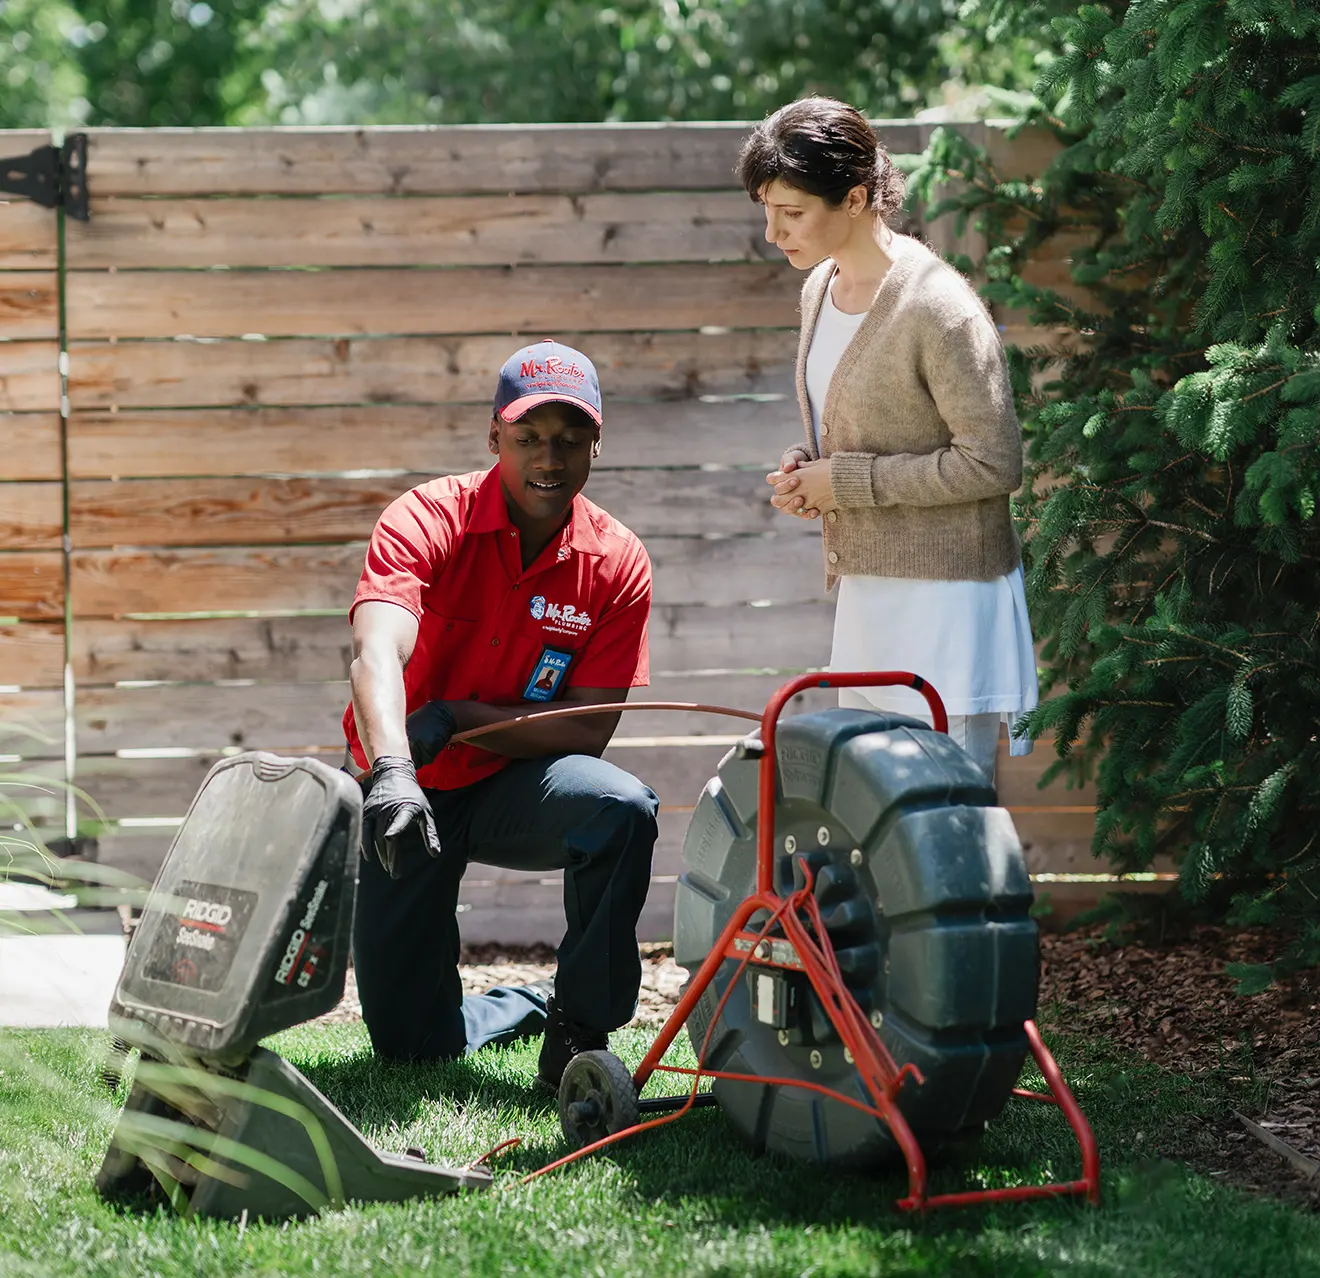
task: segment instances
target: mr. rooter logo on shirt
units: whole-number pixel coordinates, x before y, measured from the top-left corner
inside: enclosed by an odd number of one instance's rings
[[[549,602],[544,596],[536,595],[530,602],[530,613],[534,620],[543,621],[545,630],[576,634],[584,633],[592,625],[592,618],[585,611],[578,611],[575,605]]]

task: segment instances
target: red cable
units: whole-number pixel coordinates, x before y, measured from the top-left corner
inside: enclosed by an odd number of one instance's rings
[[[514,1137],[500,1143],[468,1164],[465,1169],[475,1169],[494,1157],[509,1149],[522,1145],[522,1138]]]
[[[729,982],[710,1022],[698,1056],[698,1068],[693,1073],[692,1087],[683,1106],[672,1112],[608,1135],[550,1163],[523,1178],[521,1183],[525,1184],[545,1174],[630,1137],[675,1121],[690,1111],[694,1103],[704,1071],[704,1063],[712,1034],[738,979],[750,961],[755,947],[751,947],[741,962]],[[758,935],[758,942],[766,936],[771,928],[793,902],[789,897],[769,918]]]
[[[551,710],[537,711],[467,730],[450,738],[452,744],[468,742],[487,734],[524,724],[532,720],[563,718],[585,715],[647,710],[666,710],[716,714],[760,723],[762,716],[756,713],[735,708],[709,704],[678,702],[619,702],[563,706]]]
[[[687,1075],[697,1075],[702,1078],[797,1087],[805,1090],[809,1090],[838,1101],[865,1114],[884,1120],[886,1116],[875,1107],[847,1096],[823,1085],[805,1080],[759,1075],[751,1075],[719,1070],[709,1070],[667,1065],[657,1065],[655,1071]]]

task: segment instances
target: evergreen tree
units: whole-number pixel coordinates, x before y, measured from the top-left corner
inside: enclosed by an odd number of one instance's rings
[[[1028,311],[1042,341],[1012,358],[1029,445],[1029,477],[1019,509],[1028,563],[1028,589],[1052,695],[1032,718],[1033,733],[1055,733],[1062,771],[1095,775],[1098,797],[1095,849],[1128,870],[1146,867],[1159,851],[1176,852],[1184,893],[1202,899],[1220,881],[1231,889],[1231,920],[1286,926],[1285,968],[1320,962],[1320,522],[1320,5],[1314,0],[1137,0],[1084,6],[1052,21],[1060,52],[1041,78],[1033,122],[1054,128],[1065,147],[1038,182],[1005,182],[951,133],[938,136],[924,160],[917,187],[953,175],[970,184],[950,205],[983,221],[993,246],[983,266],[988,298]],[[1018,271],[1053,238],[1066,232],[1089,245],[1071,256],[1085,303],[1025,283]],[[1242,972],[1244,993],[1269,981],[1269,970]]]

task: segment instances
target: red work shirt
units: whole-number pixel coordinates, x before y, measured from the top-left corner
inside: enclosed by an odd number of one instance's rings
[[[535,706],[560,695],[565,687],[626,688],[649,683],[647,631],[651,597],[651,566],[643,545],[631,531],[580,494],[574,499],[567,522],[529,568],[523,569],[519,534],[510,521],[497,469],[435,479],[402,495],[385,510],[373,532],[350,614],[364,601],[384,600],[407,608],[420,622],[414,653],[404,672],[407,713],[434,699]],[[509,759],[471,744],[452,745],[417,773],[428,788],[453,789],[473,783],[506,767]],[[343,720],[346,738],[358,767],[368,767],[350,703]]]

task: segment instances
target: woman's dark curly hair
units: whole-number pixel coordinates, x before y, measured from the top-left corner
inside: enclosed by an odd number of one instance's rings
[[[738,176],[753,200],[760,203],[765,186],[779,178],[787,185],[818,196],[837,208],[855,186],[865,186],[873,212],[885,219],[902,207],[906,184],[864,116],[851,105],[834,99],[813,96],[792,102],[776,111],[755,128],[742,147],[737,167]]]

